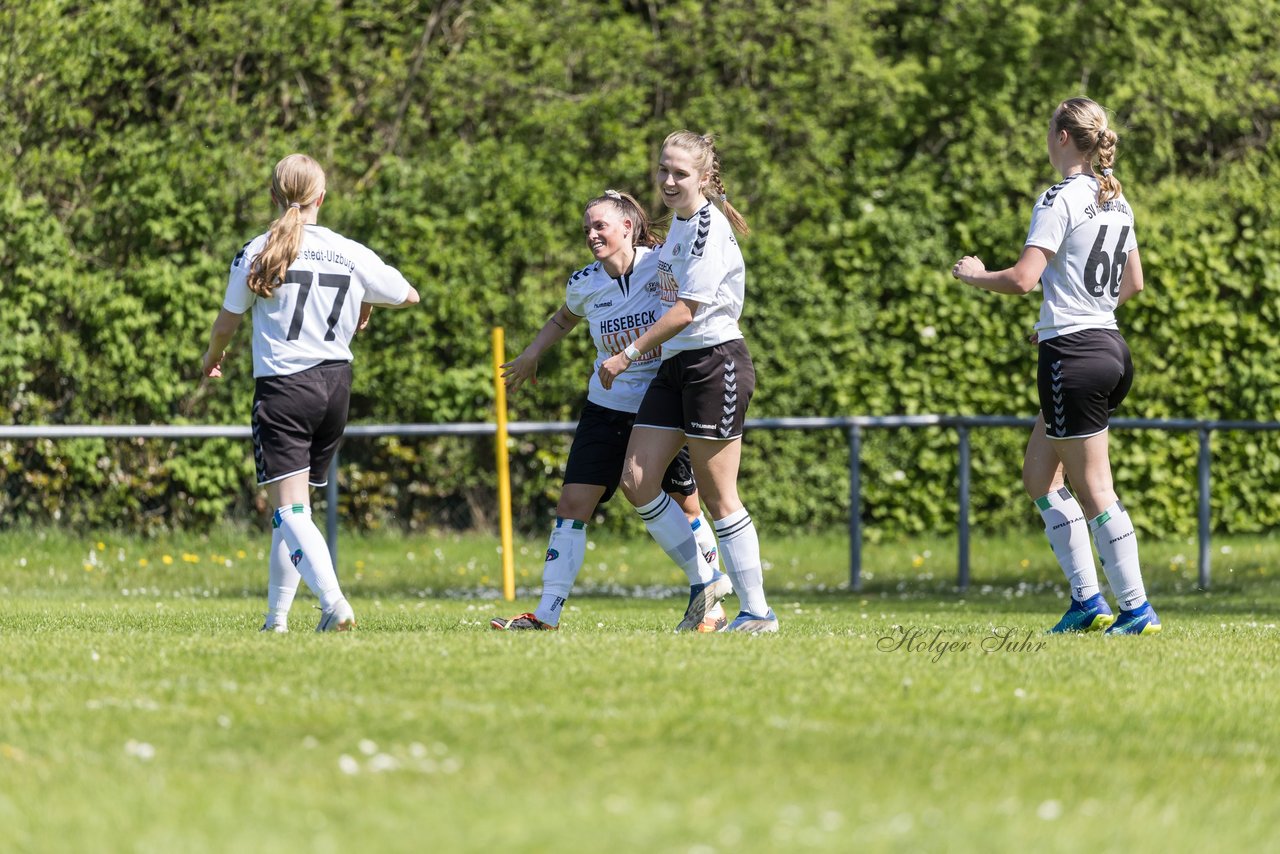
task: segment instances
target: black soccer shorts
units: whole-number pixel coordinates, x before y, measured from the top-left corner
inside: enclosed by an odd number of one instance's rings
[[[1037,390],[1048,437],[1052,439],[1084,438],[1106,431],[1110,414],[1118,408],[1132,386],[1134,371],[1131,355],[1123,336],[1116,329],[1088,329],[1040,342],[1038,346]]]
[[[327,485],[329,466],[339,446],[347,423],[352,376],[350,361],[326,362],[295,374],[257,378],[252,413],[252,431],[257,478],[260,485],[277,481],[302,472],[309,472],[309,484],[315,488]]]
[[[589,401],[583,407],[570,450],[563,482],[603,486],[606,490],[599,503],[604,504],[613,496],[620,482],[625,462],[627,447],[635,418],[634,414],[603,407]],[[662,485],[663,492],[687,495],[695,493],[696,485],[687,448],[683,448],[667,468]]]

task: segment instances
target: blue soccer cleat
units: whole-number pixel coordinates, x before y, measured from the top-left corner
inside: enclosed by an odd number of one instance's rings
[[[1104,597],[1100,592],[1081,603],[1073,598],[1070,607],[1059,621],[1048,633],[1086,632],[1104,630],[1114,622],[1115,618]]]
[[[689,602],[682,620],[676,628],[676,632],[695,631],[706,631],[703,627],[710,611],[734,590],[728,576],[717,571],[709,582],[691,586]]]
[[[778,631],[778,620],[771,608],[763,617],[742,610],[730,624],[721,629],[722,632],[742,632],[753,634]]]
[[[1121,609],[1119,617],[1110,628],[1106,630],[1106,635],[1129,635],[1152,634],[1160,632],[1162,628],[1160,621],[1154,610],[1149,603],[1145,603],[1139,607],[1129,611]]]

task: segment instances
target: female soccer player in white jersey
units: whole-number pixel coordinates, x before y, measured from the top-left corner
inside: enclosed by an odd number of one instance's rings
[[[370,249],[317,224],[317,215],[326,193],[325,173],[317,162],[304,154],[292,154],[279,162],[274,170],[270,196],[281,212],[268,231],[245,244],[232,263],[223,306],[214,322],[202,368],[207,377],[220,377],[224,351],[246,312],[253,308],[253,353],[255,384],[252,427],[258,483],[264,486],[274,511],[267,616],[263,631],[287,632],[287,615],[301,576],[319,599],[322,613],[317,631],[354,629],[355,615],[340,588],[324,538],[311,519],[309,486],[326,486],[328,468],[345,430],[351,383],[351,340],[363,318],[362,304],[399,307],[418,303],[419,297],[400,272],[381,261]]]
[[[596,262],[574,273],[568,280],[566,301],[519,356],[502,366],[507,387],[514,390],[528,380],[536,381],[537,364],[542,354],[586,317],[597,351],[596,366],[641,336],[663,311],[659,287],[657,241],[647,217],[633,197],[610,190],[586,204],[583,231]],[[557,629],[562,610],[585,557],[586,525],[600,503],[608,501],[619,484],[636,411],[659,364],[660,350],[645,353],[628,375],[605,390],[594,370],[569,455],[562,490],[544,564],[542,597],[536,610],[510,619],[493,619],[492,628],[504,630]],[[716,541],[702,515],[687,452],[681,451],[667,468],[661,487],[686,516],[685,530],[694,532],[700,559],[691,585],[724,578],[717,570]],[[723,610],[717,606],[706,618],[693,624],[680,623],[679,630],[713,630],[725,624]]]
[[[662,363],[641,404],[628,448],[622,487],[656,541],[694,577],[698,561],[697,547],[684,516],[660,487],[659,475],[686,442],[705,503],[710,511],[729,579],[719,580],[706,575],[692,587],[684,621],[692,622],[731,592],[737,591],[742,610],[724,631],[776,632],[778,620],[766,602],[757,531],[736,490],[747,405],[755,387],[755,371],[738,323],[745,297],[745,265],[733,232],[750,233],[744,218],[729,204],[720,173],[720,162],[712,138],[681,130],[665,138],[655,177],[664,202],[676,214],[657,263],[665,312],[643,336],[599,366],[600,383],[607,390],[643,355],[660,346]]]
[[[1113,173],[1117,137],[1101,105],[1082,97],[1061,102],[1049,122],[1047,143],[1050,162],[1064,178],[1037,198],[1023,252],[1013,268],[988,272],[978,257],[966,256],[953,266],[953,275],[971,285],[998,293],[1027,294],[1041,280],[1044,296],[1034,338],[1039,345],[1037,385],[1041,410],[1026,450],[1022,482],[1041,513],[1051,546],[1069,581],[1073,603],[1051,632],[1106,630],[1108,634],[1158,633],[1162,625],[1145,596],[1134,526],[1114,490],[1108,451],[1108,418],[1129,392],[1134,369],[1127,345],[1117,327],[1114,310],[1143,289],[1143,277],[1132,212]],[[1101,593],[1089,541],[1090,530],[1121,614],[1116,618]],[[1079,500],[1064,486],[1063,469]]]

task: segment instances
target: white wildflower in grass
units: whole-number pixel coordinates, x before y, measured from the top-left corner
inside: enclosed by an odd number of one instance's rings
[[[1052,821],[1058,819],[1062,813],[1062,804],[1057,800],[1050,799],[1041,803],[1037,809],[1037,816],[1041,819],[1047,821]]]
[[[351,776],[359,773],[359,762],[353,757],[347,754],[341,754],[338,760],[339,770],[344,774]]]
[[[369,761],[367,765],[369,772],[378,773],[393,771],[399,769],[399,761],[394,757],[386,753],[376,753]]]
[[[358,744],[359,751],[367,756],[372,756],[377,752],[378,748],[376,743],[369,739],[362,739]]]
[[[148,743],[130,739],[126,743],[124,747],[126,754],[137,758],[143,761],[150,761],[155,757],[156,753],[154,746]]]

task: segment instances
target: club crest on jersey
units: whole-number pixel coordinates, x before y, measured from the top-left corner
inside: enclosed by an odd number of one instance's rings
[[[650,296],[655,295],[659,292],[660,286],[658,280],[655,279],[648,282],[644,285],[644,289]]]
[[[545,561],[548,562],[558,559],[559,555],[559,552],[553,548],[549,548],[547,551]]]
[[[682,244],[676,244],[673,249],[672,252],[673,257],[677,257],[680,255],[682,248]]]

